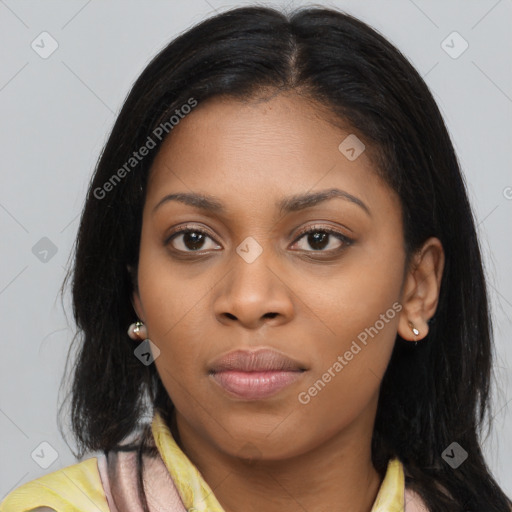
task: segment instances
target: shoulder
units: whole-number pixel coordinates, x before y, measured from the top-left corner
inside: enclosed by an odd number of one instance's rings
[[[104,512],[109,512],[108,506],[98,468],[98,457],[93,457],[83,461],[48,474],[24,484],[8,494],[0,505],[0,512],[26,512],[36,510],[54,510],[58,512],[72,510]]]
[[[132,451],[122,451],[118,452],[109,452],[108,461],[100,461],[99,468],[103,480],[108,502],[116,504],[118,510],[129,510],[133,512],[142,512],[138,494],[138,474],[139,470],[137,458],[137,454]],[[143,461],[144,471],[143,476],[145,493],[149,510],[157,512],[169,511],[176,512],[187,512],[175,484],[160,455],[152,456],[143,455]],[[114,479],[109,479],[108,474],[116,475]]]
[[[404,500],[404,508],[405,512],[429,512],[429,511],[420,495],[416,492],[409,488],[405,487]]]
[[[413,478],[407,466],[402,464],[404,475],[404,512],[429,512],[429,510],[420,494],[411,487],[410,486],[410,481],[408,484],[408,480]]]

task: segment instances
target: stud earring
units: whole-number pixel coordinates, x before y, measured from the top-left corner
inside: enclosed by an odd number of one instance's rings
[[[421,333],[420,332],[416,327],[415,327],[413,323],[409,321],[408,324],[415,338]],[[418,343],[419,342],[415,339],[414,342],[416,347]]]
[[[414,325],[412,322],[408,322],[408,324],[410,328],[414,335],[414,336],[418,336],[420,332],[419,331]]]
[[[128,329],[128,335],[131,339],[136,340],[141,339],[143,340],[147,338],[147,329],[143,322],[139,321],[136,322],[131,324]]]

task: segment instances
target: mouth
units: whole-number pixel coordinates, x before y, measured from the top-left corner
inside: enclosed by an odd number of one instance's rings
[[[283,389],[298,380],[302,375],[304,371],[277,371],[255,372],[248,372],[229,370],[211,374],[211,377],[227,392],[239,398],[247,400],[257,400],[270,397],[276,394]]]
[[[214,362],[209,371],[210,378],[231,396],[247,400],[258,400],[271,397],[300,379],[306,368],[296,361],[274,350],[266,349],[261,349],[256,351],[238,350],[231,352]]]

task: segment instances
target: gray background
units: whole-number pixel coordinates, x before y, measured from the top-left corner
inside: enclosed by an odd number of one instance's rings
[[[2,56],[0,71],[1,151],[0,225],[2,230],[0,278],[1,343],[0,392],[0,499],[17,485],[75,462],[56,425],[59,386],[73,332],[68,295],[62,306],[58,293],[65,272],[91,172],[129,88],[150,58],[174,36],[214,12],[251,3],[214,0],[159,1],[28,1],[0,0],[0,45]],[[445,1],[406,0],[382,1],[339,1],[322,4],[341,8],[372,25],[394,43],[409,58],[428,83],[446,120],[467,181],[477,220],[487,270],[496,334],[496,385],[494,395],[494,431],[483,442],[488,462],[506,492],[512,496],[512,392],[511,381],[512,267],[510,230],[512,207],[511,149],[512,145],[512,71],[511,0]],[[39,52],[51,49],[49,36],[39,36],[46,30],[59,46],[46,60],[30,46],[34,40]],[[456,58],[464,42],[450,35],[456,30],[470,46]],[[266,5],[300,6],[307,2],[274,2]]]

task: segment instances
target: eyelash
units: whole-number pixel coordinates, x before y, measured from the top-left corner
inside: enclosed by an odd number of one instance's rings
[[[330,254],[339,253],[352,244],[355,241],[335,229],[324,226],[311,226],[299,232],[293,243],[294,245],[305,236],[314,233],[326,233],[333,236],[343,243],[342,247],[325,251],[326,250],[310,250],[309,252],[320,254]],[[165,239],[165,245],[169,245],[172,240],[180,235],[193,232],[205,235],[218,244],[214,238],[205,230],[187,225],[172,233]],[[178,249],[174,249],[175,252],[182,254],[201,254],[201,251],[183,251]]]

